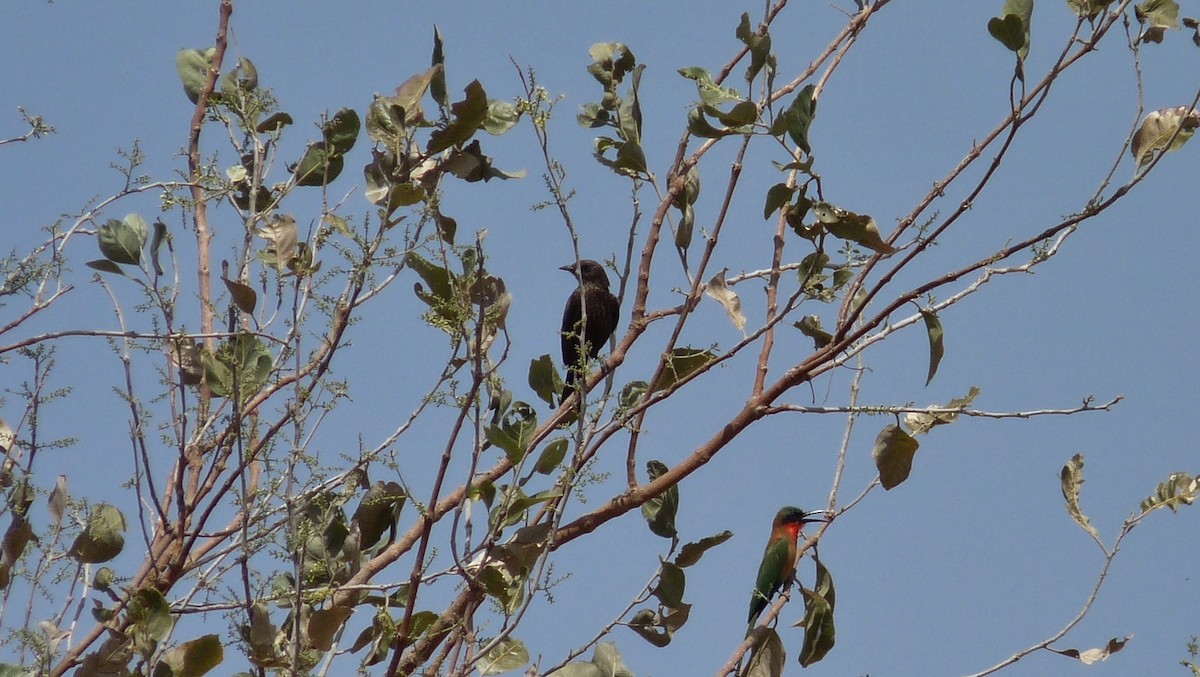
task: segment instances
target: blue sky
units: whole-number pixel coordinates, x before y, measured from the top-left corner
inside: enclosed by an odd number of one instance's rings
[[[867,351],[861,403],[941,404],[979,385],[978,408],[999,411],[1073,407],[1086,397],[1126,399],[1111,412],[1022,420],[962,420],[924,437],[911,479],[890,493],[877,490],[829,529],[820,550],[838,585],[838,645],[811,675],[952,675],[978,671],[1057,630],[1079,610],[1103,562],[1097,548],[1063,510],[1057,472],[1075,452],[1086,455],[1083,506],[1109,545],[1126,517],[1171,471],[1195,471],[1197,288],[1197,145],[1164,157],[1155,174],[1118,205],[1086,225],[1036,274],[1003,278],[943,315],[947,350],[937,378],[926,388],[927,346],[918,327]],[[739,46],[733,35],[741,12],[761,13],[760,3],[550,3],[242,3],[234,11],[231,56],[247,56],[297,125],[288,140],[298,158],[320,114],[349,105],[363,114],[374,92],[385,93],[428,65],[434,24],[444,35],[451,95],[477,77],[492,98],[510,99],[521,92],[513,59],[561,99],[550,130],[552,148],[567,170],[583,253],[597,259],[622,254],[629,215],[628,184],[591,160],[591,133],[573,121],[578,107],[600,95],[585,70],[593,42],[623,41],[647,67],[642,85],[647,156],[653,171],[664,176],[696,90],[677,67],[719,68]],[[18,105],[56,126],[55,136],[0,148],[7,249],[36,243],[40,227],[120,188],[115,151],[139,141],[148,175],[167,180],[180,170],[191,110],[175,75],[176,50],[212,44],[217,3],[21,3],[0,6],[7,37],[0,45],[0,138],[21,133]],[[874,217],[886,233],[1005,114],[1012,55],[986,33],[1002,2],[929,1],[892,4],[875,17],[821,97],[811,140],[829,201]],[[638,676],[712,675],[741,639],[745,605],[771,516],[781,504],[824,505],[844,422],[840,417],[790,416],[764,421],[683,483],[679,528],[685,541],[731,528],[736,536],[688,571],[692,618],[669,647],[657,650],[622,628],[612,637]],[[909,276],[907,283],[950,270],[1079,210],[1120,152],[1136,113],[1136,82],[1118,35],[1092,59],[1067,73],[973,209]],[[1087,667],[1043,651],[1008,669],[1010,675],[1184,674],[1185,643],[1200,631],[1195,510],[1154,514],[1126,540],[1095,609],[1059,646],[1086,649],[1132,633],[1134,641],[1106,663]],[[512,290],[510,386],[526,400],[525,364],[542,353],[557,354],[558,310],[572,283],[557,267],[571,260],[571,242],[554,212],[530,208],[546,198],[531,131],[521,127],[484,144],[499,168],[529,170],[526,179],[449,188],[444,208],[458,219],[460,238],[486,228],[492,268]],[[423,325],[407,279],[390,290],[385,313],[367,314],[336,372],[352,382],[355,405],[341,410],[324,449],[328,459],[386,435],[412,408],[446,352],[442,334]],[[619,611],[653,573],[665,546],[633,512],[559,553],[554,571],[571,576],[554,590],[555,604],[535,606],[517,635],[550,666]],[[130,474],[122,402],[109,391],[120,367],[105,345],[77,338],[61,348],[57,382],[79,388],[46,424],[55,436],[78,436],[82,443],[43,461],[43,487],[68,472],[74,492],[98,499]],[[682,458],[745,400],[749,362],[742,358],[650,417],[643,446],[668,464]],[[713,269],[750,270],[767,264],[774,224],[762,219],[762,194],[781,177],[764,151],[752,155]],[[1200,85],[1200,51],[1178,30],[1141,52],[1146,109],[1186,104]],[[828,3],[794,3],[772,28],[782,74],[800,70],[845,21]],[[34,329],[116,325],[108,299],[81,264],[96,254],[83,240],[69,253],[79,289]],[[1027,71],[1034,81],[1058,53],[1074,22],[1063,2],[1038,4]],[[848,501],[874,478],[869,448],[888,416],[858,421],[842,495]],[[740,337],[717,305],[705,300],[684,342],[730,346]],[[698,224],[711,223],[732,155],[722,148],[706,160]],[[368,213],[357,168],[368,158],[364,135],[331,194],[347,194],[346,215]],[[843,404],[850,373],[842,371],[789,394],[793,404]],[[617,384],[649,376],[666,329],[648,335],[617,373]],[[439,439],[436,426],[401,447],[401,467],[419,477]],[[683,280],[672,253],[664,250],[655,269],[663,281],[650,304],[671,305]],[[798,673],[800,603],[782,612],[789,675]],[[156,214],[156,198],[138,195],[104,215]],[[622,490],[615,480],[587,487],[585,511]],[[765,307],[759,288],[739,288],[752,324]],[[800,360],[812,345],[796,332],[779,341]],[[595,468],[621,477],[624,461],[619,447]],[[0,380],[6,389],[27,376],[9,364]],[[22,404],[9,396],[0,417],[18,417]],[[940,210],[946,214],[962,195],[952,189]],[[1183,16],[1200,14],[1195,2],[1183,0]],[[1132,175],[1127,154],[1116,181]]]

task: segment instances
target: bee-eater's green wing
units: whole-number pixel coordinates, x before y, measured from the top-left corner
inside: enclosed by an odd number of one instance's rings
[[[780,539],[776,542],[770,543],[766,549],[758,573],[755,588],[749,607],[748,623],[753,623],[755,619],[767,605],[772,597],[778,590],[782,584],[781,573],[785,567],[788,556],[788,543],[786,539]]]

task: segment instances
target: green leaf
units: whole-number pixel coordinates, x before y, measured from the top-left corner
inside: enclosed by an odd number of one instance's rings
[[[624,665],[615,644],[610,642],[603,642],[596,645],[591,661],[577,661],[569,663],[561,668],[547,675],[547,677],[634,677],[633,673]]]
[[[890,490],[905,481],[910,474],[914,457],[919,445],[915,439],[895,424],[889,424],[878,434],[872,453],[880,477],[880,481],[885,490]]]
[[[363,629],[359,634],[349,649],[350,654],[356,653],[370,644],[379,637],[381,633],[380,620],[378,616],[372,619],[372,624]]]
[[[676,71],[682,76],[696,82],[701,101],[704,105],[713,106],[732,101],[741,101],[742,97],[736,89],[717,85],[707,70],[699,67],[685,67]]]
[[[541,474],[548,475],[552,473],[562,463],[568,448],[568,439],[560,437],[549,442],[545,447],[539,457],[535,465],[535,471]]]
[[[485,430],[485,435],[489,442],[503,450],[511,462],[518,463],[526,454],[533,436],[537,428],[537,415],[529,405],[523,402],[516,402],[506,414],[499,424],[488,426]]]
[[[690,617],[691,604],[681,604],[675,608],[663,610],[667,612],[662,617],[662,626],[670,637],[684,625]]]
[[[630,140],[619,144],[617,148],[615,167],[627,174],[638,175],[647,175],[649,172],[646,158],[640,145],[635,141]]]
[[[1086,531],[1098,542],[1100,541],[1099,533],[1091,523],[1088,517],[1083,513],[1079,502],[1082,485],[1084,481],[1082,475],[1084,460],[1082,454],[1077,453],[1064,465],[1060,474],[1061,488],[1068,513],[1077,524]]]
[[[672,206],[678,209],[682,209],[686,206],[695,204],[701,191],[701,180],[697,167],[693,164],[682,177],[682,183],[681,188],[672,200]]]
[[[274,645],[278,630],[270,619],[269,609],[266,602],[260,600],[253,603],[249,611],[249,623],[241,628],[241,633],[250,650],[250,657],[258,663],[264,663],[273,658],[275,653]],[[288,592],[292,592],[289,587]]]
[[[768,219],[774,213],[788,203],[796,190],[796,186],[790,186],[785,183],[777,183],[771,187],[768,191],[764,208],[764,219]]]
[[[110,590],[116,581],[116,574],[110,567],[99,567],[96,571],[92,583],[93,587],[106,592]]]
[[[628,409],[637,405],[649,389],[649,385],[646,381],[638,380],[626,384],[620,391],[618,395],[618,400],[622,409]]]
[[[344,167],[344,161],[342,156],[325,141],[310,143],[301,159],[291,170],[297,185],[302,186],[324,186],[336,179]]]
[[[353,613],[353,608],[344,606],[332,606],[332,607],[313,611],[309,617],[306,630],[309,641],[312,647],[320,651],[329,651],[333,646],[333,641],[336,634],[343,626]]]
[[[661,494],[642,504],[641,511],[652,533],[664,538],[676,538],[678,534],[675,525],[675,521],[679,506],[679,490],[677,485],[670,486]],[[647,464],[647,473],[651,482],[666,472],[669,468],[659,460],[649,460]]]
[[[1182,20],[1182,26],[1193,31],[1192,38],[1193,43],[1198,47],[1200,47],[1200,20],[1192,17],[1184,17]]]
[[[276,132],[280,130],[284,127],[294,123],[293,119],[287,112],[276,112],[268,117],[257,125],[255,129],[256,133],[267,133]]]
[[[52,523],[57,527],[61,526],[62,521],[69,503],[69,494],[67,486],[67,479],[65,475],[59,475],[56,481],[54,489],[51,490],[47,500],[48,509],[52,519]],[[0,425],[4,425],[1,420]]]
[[[453,150],[448,157],[439,164],[442,170],[468,182],[487,181],[493,178],[505,179],[522,178],[526,175],[524,170],[512,172],[503,171],[493,167],[491,158],[483,154],[478,140],[473,140],[460,150]]]
[[[595,648],[592,661],[606,677],[634,677],[633,673],[625,666],[615,643],[609,642],[600,642]]]
[[[581,106],[581,111],[576,118],[579,125],[585,128],[593,129],[602,127],[608,125],[611,119],[611,114],[597,103],[592,102]]]
[[[1130,149],[1133,156],[1139,167],[1149,163],[1158,151],[1167,152],[1177,150],[1193,136],[1200,123],[1200,111],[1183,106],[1160,109],[1149,113],[1133,136]]]
[[[800,282],[806,286],[811,286],[814,281],[822,281],[826,277],[823,272],[825,268],[830,262],[830,257],[826,254],[822,252],[814,252],[804,257],[797,269],[797,275]]]
[[[732,531],[726,530],[717,534],[706,537],[698,541],[690,542],[682,546],[674,561],[678,567],[687,567],[698,563],[704,553],[708,550],[728,541],[733,535]]]
[[[410,637],[415,638],[420,636],[430,629],[436,621],[440,618],[438,614],[429,610],[424,610],[413,613],[410,630]]]
[[[103,256],[114,263],[137,265],[141,260],[141,251],[147,240],[148,228],[144,220],[138,214],[129,214],[122,220],[110,219],[100,225],[97,232],[100,251]]]
[[[33,489],[26,478],[17,482],[7,497],[7,509],[19,515],[24,516],[28,515],[29,509],[34,503],[36,495]],[[13,485],[12,478],[10,475],[6,480],[6,485]]]
[[[203,379],[204,373],[204,366],[198,342],[193,338],[181,335],[170,337],[168,344],[168,358],[182,384],[191,386],[198,385]]]
[[[826,202],[817,202],[812,205],[812,213],[831,235],[839,239],[851,241],[864,246],[880,254],[893,254],[896,249],[884,241],[872,217],[841,209]]]
[[[185,642],[165,652],[159,665],[169,668],[168,676],[173,677],[201,677],[223,662],[223,643],[217,634],[209,634]],[[157,666],[153,676],[159,677],[159,670]]]
[[[326,186],[337,178],[344,168],[344,159],[342,155],[330,153],[324,142],[310,145],[293,172],[297,179],[296,184],[302,186]]]
[[[757,32],[752,30],[748,13],[743,13],[738,27],[736,31],[736,37],[748,47],[751,57],[750,64],[747,69],[745,77],[747,82],[752,82],[766,64],[771,51],[771,38],[766,25],[761,26]]]
[[[622,139],[640,145],[642,138],[642,117],[640,105],[639,93],[641,76],[644,70],[644,65],[637,65],[631,70],[630,85],[627,99],[623,101],[618,111],[618,128]]]
[[[258,87],[259,82],[257,69],[248,57],[239,57],[237,65],[230,71],[223,75],[219,81],[219,88],[222,93],[232,95],[238,92],[246,93],[252,91]]]
[[[480,127],[488,113],[488,102],[486,93],[478,80],[474,80],[464,88],[465,98],[451,106],[452,119],[445,127],[432,131],[427,147],[427,153],[433,154],[467,141]]]
[[[488,426],[484,431],[486,440],[493,445],[504,451],[509,460],[516,464],[524,456],[525,450],[521,448],[517,439],[497,424]]]
[[[806,196],[807,186],[802,184],[794,202],[785,206],[784,211],[787,222],[797,234],[806,239],[813,240],[819,235],[818,228],[806,226],[803,221],[815,203]]]
[[[650,389],[653,393],[670,388],[717,359],[716,355],[709,351],[688,347],[674,348],[667,359],[662,373]]]
[[[399,97],[385,97],[376,95],[368,107],[365,125],[369,139],[376,144],[383,144],[390,152],[399,152],[403,150],[402,146],[408,119],[412,111],[408,111],[398,103]],[[418,105],[415,116],[420,117],[421,110]]]
[[[1184,472],[1173,473],[1166,481],[1159,484],[1154,495],[1149,496],[1141,502],[1140,509],[1142,513],[1165,507],[1175,513],[1182,505],[1192,505],[1195,500],[1200,497],[1200,480]]]
[[[448,269],[434,264],[425,259],[415,252],[410,252],[406,255],[405,264],[415,271],[429,287],[431,294],[437,299],[443,302],[449,302],[454,298],[453,284],[455,277]]]
[[[390,151],[386,153],[375,151],[372,162],[361,168],[366,181],[365,194],[367,200],[382,207],[385,214],[390,215],[402,206],[409,206],[420,202],[425,199],[425,189],[417,182],[411,181],[401,182],[396,179],[394,173],[396,169],[395,158]],[[395,226],[403,217],[398,220],[391,221],[388,227]]]
[[[944,330],[939,318],[933,310],[921,309],[921,314],[927,330],[930,352],[930,362],[927,376],[926,387],[931,382],[937,371],[940,362],[944,354]]]
[[[380,541],[384,532],[389,530],[394,537],[401,511],[407,496],[400,484],[394,481],[376,481],[363,496],[352,517],[352,525],[356,526],[360,535],[359,546],[362,551],[370,548]]]
[[[131,599],[127,610],[128,618],[134,629],[135,643],[151,642],[156,643],[166,638],[175,624],[170,611],[170,606],[162,592],[153,587],[145,587],[137,590]]]
[[[782,677],[786,660],[786,652],[778,633],[774,628],[764,628],[758,632],[749,657],[744,677]]]
[[[530,661],[530,657],[528,651],[521,640],[510,638],[505,638],[496,644],[479,662],[477,666],[481,675],[488,676],[501,674],[520,668]]]
[[[87,262],[84,264],[88,267],[101,272],[112,273],[128,277],[122,268],[112,261],[105,259],[100,259]]]
[[[215,53],[215,47],[211,47],[205,50],[189,49],[182,49],[177,53],[176,62],[177,72],[183,85],[186,96],[193,104],[198,102],[199,96],[207,83],[212,63],[212,58]]]
[[[616,108],[615,103],[608,95],[614,94],[617,87],[627,74],[633,71],[637,64],[636,59],[629,48],[621,43],[613,42],[609,43],[596,43],[589,48],[589,55],[593,61],[587,68],[588,73],[604,87],[609,110]]]
[[[252,315],[255,309],[257,300],[257,296],[254,290],[246,284],[222,276],[222,280],[229,291],[235,305],[245,314]]]
[[[332,155],[342,155],[350,151],[355,144],[361,128],[360,118],[355,110],[348,108],[342,108],[322,126],[322,132],[329,151]]]
[[[488,104],[486,115],[482,124],[484,130],[490,134],[497,136],[503,134],[513,128],[519,120],[520,112],[512,102],[499,100],[491,100]]]
[[[410,77],[396,89],[394,97],[389,97],[386,101],[389,105],[398,108],[399,117],[396,121],[397,127],[391,131],[396,134],[403,127],[420,123],[424,121],[423,109],[421,102],[427,90],[440,78],[443,89],[445,85],[444,72],[444,63],[433,63],[430,68],[423,72]],[[448,99],[445,99],[446,93],[444,89],[441,93],[448,106]],[[435,100],[439,100],[435,94]]]
[[[833,289],[838,290],[842,289],[855,275],[855,271],[848,265],[843,265],[835,269],[833,275]]]
[[[294,275],[299,278],[302,278],[313,275],[320,270],[322,263],[314,260],[314,253],[305,242],[298,242],[295,256],[289,258],[286,265],[288,270],[287,274]]]
[[[3,559],[6,566],[10,566],[16,563],[22,556],[29,542],[37,538],[28,519],[23,515],[12,511],[12,520],[3,537],[2,545]],[[7,584],[0,586],[0,588],[6,588]]]
[[[1136,19],[1145,27],[1139,39],[1144,42],[1162,43],[1166,30],[1180,28],[1179,15],[1179,6],[1175,0],[1147,0],[1142,4],[1134,6]]]
[[[439,239],[448,244],[453,245],[457,229],[457,221],[453,218],[438,212],[435,217]]]
[[[1068,7],[1079,16],[1085,18],[1092,19],[1104,13],[1108,6],[1115,0],[1067,0]]]
[[[506,327],[507,315],[512,303],[512,295],[508,291],[503,278],[487,273],[473,280],[466,293],[472,304],[478,307],[482,311],[485,333],[494,331],[498,328],[502,329]]]
[[[686,586],[686,575],[682,568],[669,562],[663,562],[660,567],[659,577],[657,583],[651,592],[660,602],[664,606],[670,608],[676,608],[683,604],[683,597]]]
[[[549,354],[544,354],[530,361],[528,376],[528,384],[541,400],[552,406],[555,404],[555,393],[562,390],[562,381]]]
[[[707,114],[711,115],[728,128],[738,128],[750,125],[757,119],[758,113],[756,104],[751,101],[742,101],[733,106],[729,111],[725,112],[713,106],[707,106],[703,109]]]
[[[235,391],[239,393],[242,403],[258,392],[266,385],[271,372],[273,360],[270,350],[262,340],[250,333],[240,333],[222,342],[215,353],[204,352],[201,357],[209,388],[218,397],[232,398]]]
[[[779,115],[773,123],[770,130],[771,134],[779,138],[786,132],[793,142],[807,154],[811,154],[811,148],[808,137],[810,127],[815,115],[816,101],[813,97],[815,90],[815,85],[809,84],[801,90],[788,108]]]
[[[75,539],[68,554],[77,561],[90,564],[106,562],[116,557],[122,550],[125,543],[123,533],[126,528],[126,522],[121,512],[115,507],[104,502],[94,507],[83,530]]]
[[[836,638],[834,619],[835,592],[831,574],[818,559],[816,563],[817,575],[813,591],[800,587],[804,595],[806,612],[804,621],[805,635],[803,646],[798,660],[802,666],[807,667],[823,659],[834,646]]]
[[[444,66],[444,43],[439,29],[435,24],[433,38],[433,47],[431,59],[432,66],[437,69],[430,82],[430,93],[434,100],[443,110],[450,105],[446,82]]]
[[[215,353],[204,350],[200,353],[204,372],[204,380],[211,391],[215,393],[230,393],[233,389],[233,372],[220,360],[215,357]],[[226,397],[223,394],[217,396]]]
[[[729,130],[716,128],[707,121],[701,108],[697,107],[689,111],[687,127],[689,133],[700,138],[718,138],[735,133]]]
[[[1030,46],[1030,28],[1033,5],[1033,0],[1006,0],[1000,15],[989,20],[988,25],[989,33],[1011,51],[1015,52],[1018,58],[1023,61],[1027,57]]]
[[[164,272],[160,262],[159,255],[162,244],[168,240],[169,236],[166,224],[160,220],[156,220],[153,225],[153,235],[151,240],[150,253],[152,264],[156,274],[162,276]]]
[[[519,487],[505,487],[506,498],[496,508],[489,517],[491,528],[500,530],[513,525],[525,519],[530,508],[561,496],[562,492],[556,489],[540,492],[531,496],[524,494]]]
[[[800,330],[804,335],[814,340],[814,349],[819,350],[830,344],[833,340],[833,335],[823,329],[819,316],[815,315],[807,315],[802,317],[800,321],[793,323],[793,326]]]
[[[663,617],[658,613],[650,609],[641,609],[631,617],[627,624],[629,628],[652,645],[658,648],[662,648],[669,645],[673,634],[663,625]],[[562,673],[556,672],[552,675],[558,675]]]
[[[374,152],[372,162],[364,165],[363,172],[365,181],[364,196],[370,203],[384,208],[385,214],[390,214],[398,208],[400,204],[394,204],[392,199],[394,188],[391,172],[394,167],[393,157],[389,154]]]

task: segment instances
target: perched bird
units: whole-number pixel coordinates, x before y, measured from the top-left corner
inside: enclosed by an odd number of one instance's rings
[[[758,572],[756,584],[750,603],[748,619],[748,624],[753,625],[758,616],[782,586],[789,583],[795,577],[798,555],[798,537],[805,523],[827,521],[826,513],[822,511],[806,512],[797,507],[789,506],[779,510],[773,520],[771,533]]]
[[[562,266],[561,270],[576,274],[580,286],[568,298],[563,316],[561,331],[561,350],[566,372],[560,403],[566,400],[575,390],[574,384],[586,378],[586,362],[596,357],[604,343],[608,341],[616,329],[619,319],[619,301],[609,290],[609,280],[601,264],[593,260],[578,261],[578,268],[573,264]]]

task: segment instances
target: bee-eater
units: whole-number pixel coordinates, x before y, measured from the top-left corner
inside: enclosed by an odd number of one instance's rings
[[[748,624],[753,624],[758,616],[781,587],[791,582],[795,575],[798,557],[798,538],[805,523],[828,521],[825,511],[806,512],[797,507],[789,506],[779,510],[773,520],[771,533],[758,572],[756,584],[750,603],[748,619]]]
[[[579,286],[569,297],[564,311],[561,329],[561,342],[562,356],[566,372],[560,403],[568,398],[574,391],[574,383],[586,379],[586,372],[581,372],[583,363],[596,357],[604,343],[613,335],[619,321],[620,302],[609,290],[609,281],[602,265],[596,261],[584,259],[578,262],[578,269],[574,263],[559,268],[577,276]]]

